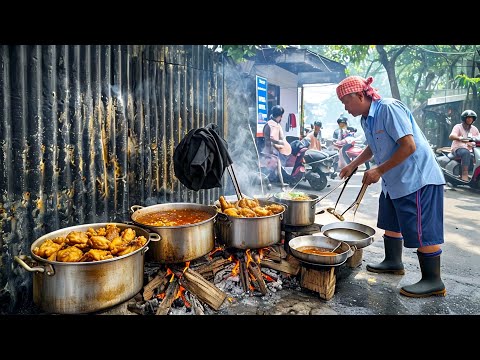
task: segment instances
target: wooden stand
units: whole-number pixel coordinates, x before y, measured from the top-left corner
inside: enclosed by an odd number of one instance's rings
[[[336,281],[335,271],[335,267],[320,267],[316,268],[303,266],[301,268],[301,275],[300,284],[301,286],[310,290],[318,292],[321,299],[329,300],[333,297],[335,289]]]
[[[346,264],[347,267],[351,268],[355,268],[361,265],[362,261],[363,253],[363,248],[361,249],[356,249],[351,257],[347,259]]]
[[[305,264],[301,264],[300,281],[301,287],[317,292],[322,300],[323,299],[329,301],[334,295],[337,277],[338,276],[341,278],[342,269],[347,268],[354,269],[362,264],[363,249],[356,249],[353,255],[347,259],[344,265],[339,265],[337,270],[335,266],[328,267],[316,267]]]

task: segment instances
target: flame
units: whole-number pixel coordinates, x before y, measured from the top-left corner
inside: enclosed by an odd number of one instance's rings
[[[235,260],[235,265],[233,269],[232,270],[232,274],[233,276],[237,276],[239,273],[240,262],[237,260]]]
[[[274,282],[275,280],[270,276],[262,272],[263,277],[268,281],[270,282]]]
[[[250,249],[247,249],[246,252],[245,251],[247,261],[246,262],[247,267],[249,266],[250,262],[254,261],[253,260]]]
[[[266,249],[264,248],[262,248],[258,250],[259,257],[258,258],[258,263],[260,263],[263,258],[264,258]]]
[[[164,291],[163,293],[161,293],[155,296],[160,299],[165,299],[163,298],[167,295],[166,294]]]
[[[187,261],[185,264],[185,268],[183,269],[182,274],[184,274],[189,267],[190,263],[190,261]]]
[[[167,267],[167,271],[166,276],[167,276],[171,274],[172,275],[169,281],[171,283],[174,279],[175,276],[173,272],[170,268]]]
[[[212,258],[215,253],[219,251],[223,251],[224,250],[223,247],[218,247],[216,248],[210,252],[208,256],[211,258]]]
[[[191,307],[191,305],[187,300],[185,296],[185,293],[186,289],[182,286],[180,286],[178,291],[177,292],[175,299],[180,298],[182,299],[184,303],[187,308]]]

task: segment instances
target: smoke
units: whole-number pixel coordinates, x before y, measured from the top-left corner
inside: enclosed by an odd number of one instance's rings
[[[244,194],[250,196],[265,194],[266,190],[265,185],[262,193],[260,178],[259,160],[257,153],[255,133],[256,135],[256,122],[255,111],[252,111],[252,106],[255,105],[254,79],[245,76],[236,68],[232,65],[227,63],[224,68],[224,74],[226,91],[227,107],[226,107],[228,123],[227,136],[228,149],[233,162],[232,166],[241,191]],[[227,171],[223,175],[227,177],[225,192],[226,195],[235,194],[233,184]]]

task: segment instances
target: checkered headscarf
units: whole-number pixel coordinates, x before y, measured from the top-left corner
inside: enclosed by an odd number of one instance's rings
[[[369,85],[373,82],[373,77],[369,77],[365,79],[359,76],[351,76],[346,78],[340,82],[336,89],[337,95],[339,99],[348,94],[365,91],[367,95],[371,97],[374,100],[379,100],[381,97],[376,90]]]

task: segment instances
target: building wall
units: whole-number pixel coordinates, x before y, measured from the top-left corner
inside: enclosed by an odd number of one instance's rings
[[[224,77],[227,68],[234,74],[234,67],[225,63],[222,57],[203,46],[87,45],[9,45],[0,46],[0,249],[0,313],[17,311],[32,298],[32,274],[22,269],[13,259],[18,255],[31,255],[30,246],[38,237],[57,229],[80,224],[129,220],[131,205],[147,206],[159,203],[178,202],[213,203],[224,189],[216,188],[196,192],[188,189],[176,179],[172,160],[175,148],[189,130],[213,123],[219,126],[220,133],[229,136],[228,126],[235,124],[237,119],[248,118],[248,106],[240,98],[235,100],[235,113],[227,115],[224,109],[231,108],[229,91],[231,87]]]
[[[289,130],[285,135],[295,136],[299,136],[300,130],[300,122],[298,110],[298,98],[297,75],[294,74],[275,65],[258,65],[254,67],[256,75],[266,77],[269,83],[280,86],[280,105],[285,108],[285,113],[282,119],[281,124],[285,132],[288,119],[288,115],[291,113],[295,114],[297,121],[297,127]]]

